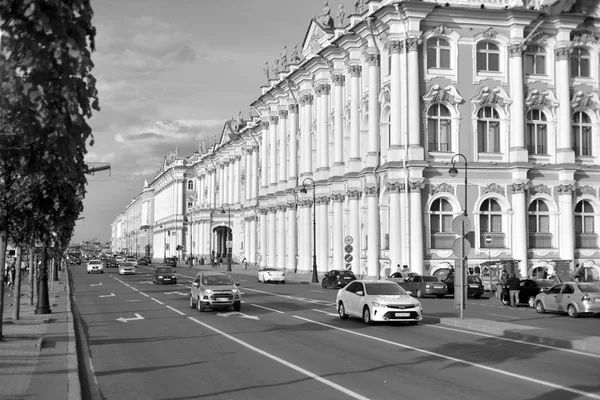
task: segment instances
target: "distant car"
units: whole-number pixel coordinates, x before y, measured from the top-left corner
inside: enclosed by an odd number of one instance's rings
[[[484,288],[481,279],[477,276],[471,275],[467,275],[467,295],[477,299],[481,298],[484,293]],[[448,294],[454,295],[454,283],[455,275],[450,275],[443,281],[447,286]]]
[[[93,259],[88,262],[87,267],[87,272],[88,274],[93,273],[103,273],[104,269],[102,261],[98,259]]]
[[[137,261],[136,257],[132,256],[127,256],[124,261],[127,262],[132,262],[137,263]]]
[[[524,279],[520,281],[519,299],[518,297],[519,304],[528,304],[531,308],[535,307],[535,300],[536,296],[544,290],[550,288],[557,282],[545,280]],[[508,290],[503,290],[502,293],[501,300],[504,305],[510,305],[510,295]]]
[[[399,272],[395,272],[389,276],[386,280],[391,281],[398,283],[404,282],[405,281],[409,278],[413,276],[417,276],[419,274],[415,272],[403,272],[397,271]]]
[[[321,284],[323,288],[341,288],[345,286],[349,283],[357,279],[355,275],[352,271],[348,270],[332,270],[327,272],[323,278]]]
[[[141,265],[148,265],[148,259],[147,261],[146,257],[141,257],[137,260],[137,264],[138,266]]]
[[[425,296],[435,296],[442,299],[448,292],[447,285],[434,276],[421,276],[420,275],[409,277],[406,281],[398,283],[406,292],[414,296],[421,298]]]
[[[336,301],[336,305],[339,317],[342,319],[346,319],[350,316],[358,317],[362,318],[365,324],[371,324],[375,321],[405,321],[411,324],[417,324],[422,318],[422,307],[420,302],[409,295],[397,284],[390,281],[378,280],[355,280],[343,288],[338,290]]]
[[[285,271],[281,269],[273,268],[265,268],[258,271],[258,281],[263,283],[272,282],[278,282],[284,284],[286,283],[285,276]]]
[[[120,255],[118,256],[115,257],[115,258],[118,264],[120,264],[124,262],[125,261],[125,257]]]
[[[227,273],[216,271],[207,271],[197,274],[192,284],[190,294],[190,307],[195,308],[201,312],[205,311],[206,308],[226,308],[233,307],[234,311],[241,311],[241,293],[233,279]]]
[[[118,274],[121,275],[125,275],[129,274],[134,275],[136,272],[136,262],[126,261],[120,264],[119,265]]]
[[[119,264],[115,258],[113,257],[107,257],[106,262],[106,267],[109,268],[118,268]]]
[[[164,267],[160,266],[155,269],[154,274],[153,280],[154,284],[177,284],[177,274],[173,271],[171,267]]]
[[[535,299],[535,308],[538,313],[543,313],[547,311],[553,311],[566,313],[571,317],[577,318],[580,314],[600,314],[600,283],[567,282],[555,285],[537,295]]]
[[[173,257],[168,257],[164,259],[164,265],[167,266],[175,267],[177,266],[177,262],[175,258]]]

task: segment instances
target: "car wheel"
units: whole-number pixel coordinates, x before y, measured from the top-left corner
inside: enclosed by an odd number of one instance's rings
[[[204,312],[205,310],[205,308],[200,299],[201,298],[198,298],[196,303],[196,307],[199,312]]]
[[[372,323],[370,312],[370,310],[368,306],[365,306],[363,310],[363,322],[367,325],[371,325]]]
[[[575,306],[571,304],[570,306],[569,304],[567,311],[569,316],[575,318],[579,317],[578,316],[578,312]]]
[[[535,307],[537,312],[541,314],[546,312],[544,311],[546,311],[544,306],[541,300],[538,300],[536,303]]]
[[[343,320],[348,318],[348,314],[346,314],[345,309],[343,302],[340,301],[338,307],[338,314],[341,319],[343,319]]]
[[[416,294],[418,298],[422,298],[423,297],[422,293],[420,289],[418,289],[416,293]]]
[[[321,283],[322,288],[327,288],[326,280],[324,277]]]
[[[239,312],[241,309],[241,301],[238,301],[234,303],[233,310],[237,312]]]
[[[534,296],[530,296],[528,300],[528,305],[530,308],[534,308],[535,306],[535,298]]]
[[[190,295],[190,308],[194,308],[195,306],[193,299],[193,297],[194,296]]]
[[[474,297],[475,299],[479,299],[483,296],[480,294],[474,294],[473,298]]]

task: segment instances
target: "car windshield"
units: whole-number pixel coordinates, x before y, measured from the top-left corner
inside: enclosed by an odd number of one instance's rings
[[[234,283],[232,279],[228,276],[222,275],[224,276],[218,275],[215,275],[211,276],[207,276],[203,277],[202,282],[205,285],[233,285]]]
[[[171,268],[170,267],[164,268],[166,267],[160,267],[155,271],[158,273],[171,273],[173,272]]]
[[[366,291],[368,295],[405,295],[407,294],[399,285],[392,283],[366,283]]]
[[[425,282],[437,282],[440,280],[436,277],[432,276],[422,276],[422,280]]]
[[[135,266],[135,263],[131,262],[126,262],[122,265],[130,267],[131,266]]]
[[[266,268],[261,271],[280,271],[279,269],[275,268]]]
[[[338,274],[341,276],[348,277],[354,277],[354,273],[351,271],[342,271]]]
[[[467,282],[470,283],[481,283],[481,279],[479,277],[475,276],[468,276],[467,278]]]
[[[577,285],[580,290],[585,293],[600,293],[600,284],[586,283],[581,284],[581,283]]]
[[[97,260],[90,260],[89,264],[101,264],[101,261]]]

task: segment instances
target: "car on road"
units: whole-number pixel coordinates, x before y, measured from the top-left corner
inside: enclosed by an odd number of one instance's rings
[[[106,267],[109,268],[118,268],[119,264],[115,258],[113,257],[107,257],[106,262]]]
[[[127,256],[124,261],[125,262],[132,262],[137,264],[137,260],[136,257],[132,256]]]
[[[402,321],[416,324],[422,320],[422,306],[420,302],[409,295],[404,289],[394,282],[382,280],[356,280],[339,290],[336,297],[336,306],[340,319],[346,319],[350,316],[361,318],[366,325],[378,321],[384,322],[397,321]]]
[[[439,280],[439,278],[434,276],[422,276],[418,275],[416,276],[412,276],[405,281],[398,283],[405,291],[411,295],[421,298],[427,296],[435,296],[442,299],[448,292],[447,285]]]
[[[483,283],[479,277],[472,275],[467,275],[467,295],[477,299],[481,298],[484,293],[484,288]],[[450,275],[443,281],[447,286],[448,294],[454,295],[454,283],[455,275]]]
[[[413,276],[417,276],[419,274],[415,272],[402,272],[398,271],[393,273],[388,277],[387,276],[386,280],[395,282],[396,283],[400,283],[405,281],[409,278]]]
[[[349,283],[357,279],[355,275],[352,271],[348,270],[331,270],[325,274],[321,282],[322,288],[341,288],[345,286]]]
[[[234,311],[241,311],[241,293],[232,277],[228,273],[217,271],[206,271],[198,273],[192,283],[190,294],[190,307],[195,308],[199,311],[202,312],[209,308],[213,309],[233,307]]]
[[[143,265],[145,266],[149,264],[149,263],[146,257],[141,257],[137,259],[137,264],[138,266]]]
[[[600,283],[565,282],[555,285],[537,295],[535,299],[535,308],[538,313],[543,313],[547,311],[566,313],[571,317],[575,318],[582,314],[600,314]]]
[[[520,281],[520,287],[518,299],[520,304],[526,304],[530,307],[535,307],[535,299],[537,295],[543,291],[548,289],[557,283],[553,281],[545,280],[524,279]],[[510,300],[510,295],[508,290],[502,290],[501,300],[504,305],[511,305]]]
[[[286,283],[285,276],[285,271],[281,269],[273,268],[265,268],[258,271],[258,282],[268,283],[269,282],[276,282],[284,284]]]
[[[167,257],[166,259],[165,257],[163,264],[166,266],[177,267],[177,262],[175,258],[173,257]]]
[[[124,263],[119,264],[118,270],[118,274],[121,275],[135,275],[136,271],[136,262],[128,261],[122,262]]]
[[[153,279],[153,284],[177,284],[177,276],[175,272],[169,267],[160,266],[155,269]]]
[[[93,259],[89,261],[87,265],[87,272],[88,274],[93,273],[104,273],[104,267],[102,261],[98,259]]]
[[[120,255],[119,255],[115,257],[115,259],[119,265],[125,261],[125,257]]]

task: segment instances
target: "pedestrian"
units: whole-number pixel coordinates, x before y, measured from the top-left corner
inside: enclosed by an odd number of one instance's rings
[[[248,263],[246,258],[244,257],[242,261],[243,266],[244,270],[247,270],[248,266]]]
[[[585,268],[583,264],[581,264],[578,272],[578,276],[579,282],[585,282]]]
[[[219,257],[218,262],[220,268],[222,268],[223,261],[222,257]]]
[[[9,266],[7,275],[8,295],[12,297],[12,294],[13,288],[15,284],[16,272],[16,268],[14,263],[13,263]]]
[[[508,279],[507,283],[509,291],[510,301],[511,306],[513,307],[517,307],[519,303],[520,281],[520,280],[516,275],[515,273],[512,273],[511,277]]]
[[[496,296],[497,298],[502,299],[503,297],[503,293],[506,288],[507,281],[508,279],[508,275],[506,270],[503,270],[500,275],[499,280],[499,284],[497,285]]]

